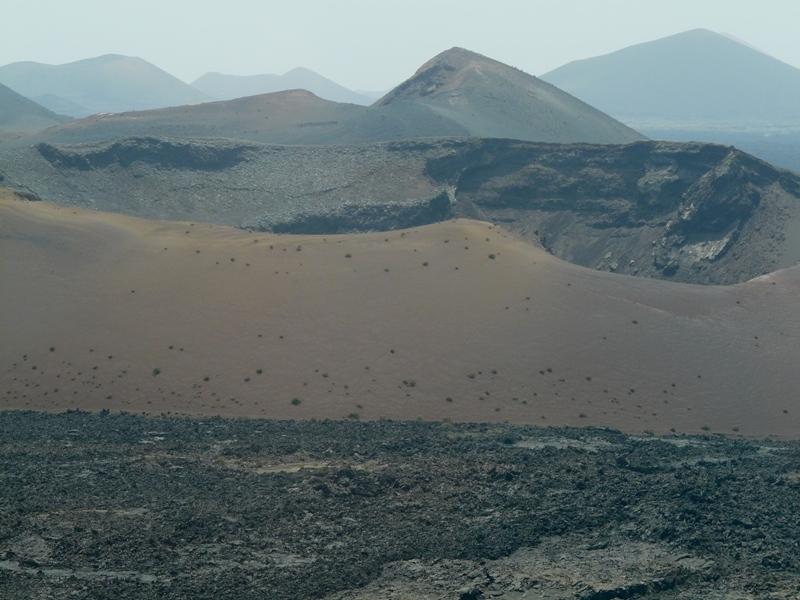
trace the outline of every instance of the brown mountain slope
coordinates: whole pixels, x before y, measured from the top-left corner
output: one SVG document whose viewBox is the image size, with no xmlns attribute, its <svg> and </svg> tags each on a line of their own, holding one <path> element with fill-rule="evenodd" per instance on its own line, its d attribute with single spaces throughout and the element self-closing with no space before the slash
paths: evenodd
<svg viewBox="0 0 800 600">
<path fill-rule="evenodd" d="M 438 55 L 423 65 L 413 76 L 378 101 L 375 106 L 384 108 L 408 105 L 422 105 L 464 127 L 474 137 L 491 137 L 567 143 L 625 143 L 643 139 L 641 135 L 614 119 L 552 85 L 522 71 L 463 48 L 453 48 Z"/>
<path fill-rule="evenodd" d="M 407 107 L 402 110 L 376 111 L 360 105 L 340 103 L 324 100 L 305 90 L 290 90 L 224 101 L 135 112 L 98 115 L 79 120 L 50 132 L 44 137 L 49 141 L 70 142 L 100 141 L 135 135 L 167 136 L 174 138 L 229 138 L 277 144 L 352 144 L 432 135 L 463 136 L 469 134 L 466 130 L 423 107 Z"/>
<path fill-rule="evenodd" d="M 800 286 L 800 271 L 795 268 L 732 287 L 697 287 L 602 273 L 568 264 L 489 224 L 462 219 L 400 232 L 321 237 L 254 234 L 221 226 L 159 222 L 6 198 L 0 202 L 0 278 L 10 284 L 0 287 L 0 390 L 0 407 L 56 410 L 75 408 L 299 418 L 359 418 L 437 419 L 610 426 L 627 430 L 738 431 L 750 435 L 796 436 L 800 428 L 800 408 L 797 398 L 800 327 L 796 301 Z"/>
<path fill-rule="evenodd" d="M 551 85 L 501 63 L 462 49 L 453 49 L 439 55 L 424 65 L 413 78 L 401 85 L 371 107 L 326 101 L 305 90 L 293 90 L 196 105 L 90 117 L 48 133 L 46 139 L 52 142 L 94 142 L 135 135 L 164 136 L 181 138 L 222 137 L 278 144 L 351 144 L 428 137 L 493 137 L 545 142 L 625 143 L 643 139 L 640 134 Z"/>
<path fill-rule="evenodd" d="M 359 109 L 323 100 L 308 92 L 294 90 L 227 101 L 208 102 L 204 104 L 93 116 L 73 122 L 51 135 L 58 139 L 103 139 L 127 135 L 132 131 L 143 133 L 158 131 L 168 136 L 178 137 L 183 133 L 191 131 L 191 135 L 202 137 L 227 137 L 247 139 L 267 137 L 276 139 L 280 143 L 287 140 L 285 130 L 300 130 L 300 135 L 309 128 L 327 127 L 349 117 Z"/>
</svg>

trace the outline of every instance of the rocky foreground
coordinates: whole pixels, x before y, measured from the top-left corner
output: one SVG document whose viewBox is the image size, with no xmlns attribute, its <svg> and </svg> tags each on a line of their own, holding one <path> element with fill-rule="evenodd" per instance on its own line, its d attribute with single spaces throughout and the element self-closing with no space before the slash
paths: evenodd
<svg viewBox="0 0 800 600">
<path fill-rule="evenodd" d="M 629 437 L 610 430 L 544 429 L 502 426 L 385 422 L 285 422 L 246 420 L 146 418 L 111 414 L 0 413 L 0 598 L 194 598 L 467 599 L 759 598 L 797 598 L 800 591 L 800 513 L 800 448 L 798 444 L 722 438 Z"/>
</svg>

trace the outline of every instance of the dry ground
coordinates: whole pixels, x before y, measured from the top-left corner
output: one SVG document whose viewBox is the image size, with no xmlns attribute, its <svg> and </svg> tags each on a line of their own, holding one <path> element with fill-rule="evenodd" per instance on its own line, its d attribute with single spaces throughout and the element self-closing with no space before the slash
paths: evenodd
<svg viewBox="0 0 800 600">
<path fill-rule="evenodd" d="M 800 269 L 790 269 L 731 287 L 693 286 L 602 273 L 566 263 L 484 222 L 458 220 L 406 231 L 342 236 L 284 236 L 251 233 L 222 226 L 150 221 L 3 196 L 0 202 L 0 408 L 58 411 L 75 407 L 97 410 L 280 418 L 382 418 L 609 426 L 627 431 L 738 432 L 744 435 L 795 437 L 800 429 L 799 374 L 800 354 Z"/>
<path fill-rule="evenodd" d="M 800 442 L 741 440 L 718 436 L 687 437 L 627 436 L 609 431 L 486 424 L 177 418 L 78 412 L 56 414 L 8 411 L 0 413 L 0 598 L 55 600 L 486 600 L 699 600 L 796 600 L 800 595 L 800 481 L 797 470 Z"/>
</svg>

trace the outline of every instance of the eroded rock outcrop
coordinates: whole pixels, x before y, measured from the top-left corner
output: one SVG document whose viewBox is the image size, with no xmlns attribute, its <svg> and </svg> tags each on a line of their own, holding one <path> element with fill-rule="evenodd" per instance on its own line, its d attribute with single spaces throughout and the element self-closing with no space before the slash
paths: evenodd
<svg viewBox="0 0 800 600">
<path fill-rule="evenodd" d="M 704 144 L 675 144 L 646 142 L 614 147 L 541 145 L 535 146 L 491 140 L 461 147 L 449 155 L 428 161 L 427 172 L 433 179 L 454 185 L 459 207 L 480 218 L 494 220 L 539 243 L 558 256 L 583 265 L 611 271 L 702 283 L 734 283 L 798 261 L 794 241 L 790 239 L 800 219 L 798 178 L 733 148 Z"/>
<path fill-rule="evenodd" d="M 325 234 L 396 229 L 417 226 L 459 216 L 494 221 L 571 262 L 606 271 L 689 282 L 723 284 L 739 282 L 800 262 L 800 178 L 728 146 L 692 143 L 639 142 L 627 145 L 539 144 L 508 140 L 420 140 L 342 147 L 274 146 L 224 140 L 181 141 L 147 137 L 124 139 L 109 143 L 63 146 L 42 143 L 33 148 L 0 150 L 0 167 L 9 185 L 54 201 L 151 218 L 205 221 L 278 232 Z"/>
</svg>

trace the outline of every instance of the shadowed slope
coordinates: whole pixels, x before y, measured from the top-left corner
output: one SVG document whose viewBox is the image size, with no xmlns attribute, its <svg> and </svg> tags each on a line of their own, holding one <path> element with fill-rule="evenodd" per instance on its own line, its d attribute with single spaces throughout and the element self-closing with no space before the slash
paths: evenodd
<svg viewBox="0 0 800 600">
<path fill-rule="evenodd" d="M 18 94 L 11 89 L 0 84 L 0 131 L 15 132 L 28 132 L 42 130 L 48 127 L 62 123 L 70 119 L 57 114 Z"/>
</svg>

